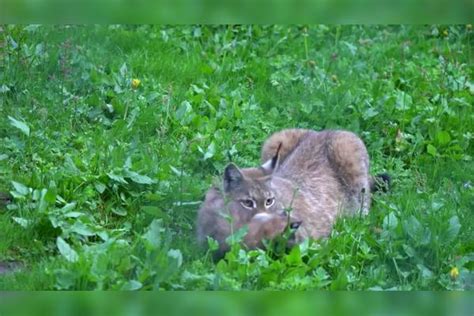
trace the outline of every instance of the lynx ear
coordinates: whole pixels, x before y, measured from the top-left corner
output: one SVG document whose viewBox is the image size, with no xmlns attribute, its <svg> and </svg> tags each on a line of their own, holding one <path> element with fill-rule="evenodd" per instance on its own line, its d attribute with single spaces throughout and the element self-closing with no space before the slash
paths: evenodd
<svg viewBox="0 0 474 316">
<path fill-rule="evenodd" d="M 270 159 L 264 163 L 261 167 L 265 172 L 265 173 L 270 174 L 278 168 L 280 161 L 280 152 L 282 145 L 282 143 L 280 142 L 275 155 Z"/>
<path fill-rule="evenodd" d="M 243 180 L 243 176 L 241 172 L 235 164 L 231 163 L 229 163 L 226 167 L 224 171 L 224 192 L 228 192 L 232 190 L 239 185 L 240 185 Z"/>
</svg>

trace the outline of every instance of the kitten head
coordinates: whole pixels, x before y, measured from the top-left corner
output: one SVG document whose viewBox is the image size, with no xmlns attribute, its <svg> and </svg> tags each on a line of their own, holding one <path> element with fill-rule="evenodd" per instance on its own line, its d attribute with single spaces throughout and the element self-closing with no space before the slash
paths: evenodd
<svg viewBox="0 0 474 316">
<path fill-rule="evenodd" d="M 275 154 L 276 155 L 258 168 L 251 168 L 239 169 L 235 164 L 231 163 L 227 165 L 224 171 L 224 192 L 226 196 L 232 204 L 230 209 L 238 210 L 238 213 L 244 216 L 248 221 L 254 216 L 259 213 L 282 214 L 283 210 L 276 200 L 275 193 L 271 186 L 272 174 L 279 166 L 281 142 Z"/>
<path fill-rule="evenodd" d="M 278 211 L 275 194 L 271 187 L 271 176 L 264 168 L 253 168 L 239 169 L 235 164 L 231 163 L 225 168 L 223 181 L 224 187 L 224 191 L 228 205 L 231 209 L 241 217 L 245 218 L 244 222 L 248 222 L 254 215 L 261 213 L 277 213 Z"/>
</svg>

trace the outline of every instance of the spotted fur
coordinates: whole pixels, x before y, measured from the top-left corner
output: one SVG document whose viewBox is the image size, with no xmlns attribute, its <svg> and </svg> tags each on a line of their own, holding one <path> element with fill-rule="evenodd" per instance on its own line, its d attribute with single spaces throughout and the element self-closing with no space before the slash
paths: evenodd
<svg viewBox="0 0 474 316">
<path fill-rule="evenodd" d="M 295 233 L 295 241 L 300 242 L 307 238 L 319 238 L 329 236 L 336 218 L 342 215 L 367 214 L 370 207 L 372 178 L 369 174 L 369 157 L 365 146 L 361 139 L 351 132 L 338 130 L 317 132 L 305 129 L 288 129 L 273 134 L 264 142 L 261 153 L 262 167 L 241 169 L 231 163 L 224 171 L 223 189 L 213 188 L 209 190 L 198 215 L 198 239 L 203 242 L 209 235 L 219 242 L 221 255 L 228 249 L 225 239 L 234 231 L 247 224 L 248 232 L 243 242 L 250 248 L 259 247 L 262 239 L 270 239 L 282 233 L 289 223 L 301 223 Z M 290 209 L 291 221 L 284 214 Z M 241 202 L 250 199 L 256 203 Z M 268 199 L 274 199 L 272 205 Z"/>
</svg>

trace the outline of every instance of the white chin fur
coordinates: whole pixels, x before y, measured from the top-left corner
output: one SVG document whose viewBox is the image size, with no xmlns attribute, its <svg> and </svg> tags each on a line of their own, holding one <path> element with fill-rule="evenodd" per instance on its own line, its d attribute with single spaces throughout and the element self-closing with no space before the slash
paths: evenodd
<svg viewBox="0 0 474 316">
<path fill-rule="evenodd" d="M 270 220 L 272 216 L 270 214 L 266 213 L 260 213 L 256 214 L 253 218 L 253 219 L 264 222 L 265 221 Z"/>
</svg>

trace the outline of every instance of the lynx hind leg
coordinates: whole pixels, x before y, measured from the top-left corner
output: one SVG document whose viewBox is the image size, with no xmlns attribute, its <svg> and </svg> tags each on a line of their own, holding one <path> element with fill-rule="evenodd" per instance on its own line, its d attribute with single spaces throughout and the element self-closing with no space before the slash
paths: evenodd
<svg viewBox="0 0 474 316">
<path fill-rule="evenodd" d="M 264 163 L 271 159 L 276 153 L 281 143 L 280 153 L 280 162 L 282 162 L 288 155 L 298 144 L 301 139 L 309 130 L 305 129 L 287 129 L 275 133 L 270 136 L 265 142 L 262 148 L 261 157 L 261 162 Z"/>
<path fill-rule="evenodd" d="M 331 140 L 328 144 L 328 158 L 336 173 L 347 191 L 349 197 L 349 203 L 348 207 L 351 212 L 358 212 L 360 209 L 363 215 L 367 215 L 370 207 L 370 193 L 369 158 L 366 147 L 360 138 L 351 132 L 341 131 L 332 133 Z"/>
</svg>

